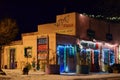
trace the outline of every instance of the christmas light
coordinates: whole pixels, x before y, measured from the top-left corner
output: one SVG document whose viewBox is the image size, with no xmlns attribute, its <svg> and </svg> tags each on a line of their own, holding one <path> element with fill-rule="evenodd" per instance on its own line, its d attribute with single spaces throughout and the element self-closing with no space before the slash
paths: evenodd
<svg viewBox="0 0 120 80">
<path fill-rule="evenodd" d="M 109 21 L 115 22 L 119 23 L 120 21 L 120 17 L 117 16 L 107 17 L 100 15 L 96 15 L 83 13 L 83 15 L 93 18 L 101 19 Z M 82 15 L 82 14 L 81 13 L 81 15 Z"/>
</svg>

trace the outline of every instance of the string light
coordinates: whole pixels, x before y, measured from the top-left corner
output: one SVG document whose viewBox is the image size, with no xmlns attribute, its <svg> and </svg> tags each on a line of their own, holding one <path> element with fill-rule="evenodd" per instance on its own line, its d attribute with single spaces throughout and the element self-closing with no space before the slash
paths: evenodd
<svg viewBox="0 0 120 80">
<path fill-rule="evenodd" d="M 83 13 L 83 15 L 85 15 L 89 17 L 94 18 L 102 19 L 110 21 L 117 22 L 119 23 L 120 21 L 120 17 L 117 16 L 107 17 L 100 15 L 96 15 Z"/>
</svg>

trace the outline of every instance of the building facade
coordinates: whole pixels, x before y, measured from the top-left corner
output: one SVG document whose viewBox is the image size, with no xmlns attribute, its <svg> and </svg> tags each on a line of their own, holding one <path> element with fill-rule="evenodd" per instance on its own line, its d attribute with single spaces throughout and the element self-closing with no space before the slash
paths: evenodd
<svg viewBox="0 0 120 80">
<path fill-rule="evenodd" d="M 69 13 L 56 16 L 56 22 L 47 24 L 38 25 L 38 31 L 29 33 L 26 33 L 22 34 L 22 40 L 20 41 L 16 41 L 14 42 L 9 45 L 4 46 L 3 58 L 2 59 L 2 66 L 3 68 L 18 69 L 23 69 L 23 68 L 26 64 L 27 63 L 33 64 L 33 60 L 35 63 L 36 69 L 44 71 L 45 69 L 46 64 L 53 65 L 59 65 L 60 67 L 60 71 L 61 73 L 68 72 L 79 72 L 79 68 L 78 66 L 85 64 L 85 65 L 89 65 L 89 71 L 107 71 L 107 66 L 111 65 L 115 63 L 119 63 L 119 42 L 120 38 L 119 36 L 120 34 L 119 29 L 120 24 L 108 23 L 104 21 L 94 19 L 84 15 L 78 13 L 72 12 L 74 13 Z M 112 34 L 112 40 L 107 41 L 106 36 L 107 32 L 108 33 Z M 80 45 L 77 48 L 76 45 Z M 79 50 L 76 49 L 79 48 Z"/>
</svg>

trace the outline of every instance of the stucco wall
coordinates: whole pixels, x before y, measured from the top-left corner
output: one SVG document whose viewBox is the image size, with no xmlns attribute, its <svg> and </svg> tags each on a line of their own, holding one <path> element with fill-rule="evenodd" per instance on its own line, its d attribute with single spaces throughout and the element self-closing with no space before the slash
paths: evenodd
<svg viewBox="0 0 120 80">
<path fill-rule="evenodd" d="M 49 34 L 49 64 L 56 64 L 56 34 Z"/>
<path fill-rule="evenodd" d="M 11 46 L 5 46 L 4 49 L 4 54 L 3 58 L 4 57 L 3 61 L 4 63 L 2 64 L 4 68 L 6 64 L 8 69 L 9 67 L 10 69 L 10 61 L 9 63 L 10 59 L 10 49 L 14 48 L 15 50 L 15 61 L 17 61 L 17 67 L 18 69 L 22 69 L 23 66 L 25 61 L 23 60 L 25 60 L 24 57 L 23 49 L 22 45 L 15 45 Z"/>
<path fill-rule="evenodd" d="M 76 25 L 76 13 L 72 12 L 74 13 L 70 13 L 59 15 L 56 16 L 56 23 L 52 23 L 46 24 L 38 25 L 38 33 L 41 34 L 55 33 L 64 34 L 75 35 L 76 33 L 76 27 L 75 29 Z"/>
<path fill-rule="evenodd" d="M 37 53 L 37 35 L 30 35 L 28 36 L 23 36 L 22 41 L 23 39 L 23 48 L 30 47 L 32 47 L 32 57 L 35 57 Z M 30 58 L 30 60 L 31 60 L 31 59 Z"/>
</svg>

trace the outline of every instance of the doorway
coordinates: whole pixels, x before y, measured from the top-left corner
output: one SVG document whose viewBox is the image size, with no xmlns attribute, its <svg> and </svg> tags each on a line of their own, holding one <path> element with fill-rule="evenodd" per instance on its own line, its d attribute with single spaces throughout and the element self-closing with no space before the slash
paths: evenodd
<svg viewBox="0 0 120 80">
<path fill-rule="evenodd" d="M 81 65 L 87 64 L 88 65 L 91 72 L 99 72 L 100 66 L 99 67 L 99 62 L 100 58 L 99 60 L 100 50 L 98 49 L 92 49 L 88 48 L 90 49 L 82 49 L 81 51 L 81 55 L 80 55 L 83 61 L 82 60 Z M 83 64 L 83 62 L 84 62 L 84 63 Z"/>
<path fill-rule="evenodd" d="M 75 47 L 71 45 L 58 45 L 57 48 L 58 64 L 60 65 L 60 73 L 71 73 L 76 71 L 76 63 L 75 59 L 76 61 L 75 54 Z"/>
<path fill-rule="evenodd" d="M 108 49 L 106 48 L 101 51 L 103 51 L 102 56 L 102 71 L 106 71 L 104 72 L 108 71 L 108 66 L 110 66 L 114 64 L 115 63 L 115 59 L 114 50 Z"/>
<path fill-rule="evenodd" d="M 10 68 L 11 69 L 15 69 L 16 68 L 15 64 L 16 66 L 15 61 L 15 50 L 16 52 L 15 48 L 11 48 L 13 49 L 10 49 L 10 58 L 9 62 L 10 66 L 9 64 Z"/>
</svg>

